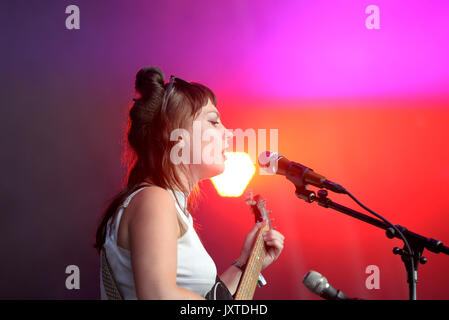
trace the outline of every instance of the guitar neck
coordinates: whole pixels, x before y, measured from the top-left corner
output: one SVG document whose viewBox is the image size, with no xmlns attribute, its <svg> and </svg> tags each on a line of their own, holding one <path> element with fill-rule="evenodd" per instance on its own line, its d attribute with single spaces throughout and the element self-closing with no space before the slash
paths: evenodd
<svg viewBox="0 0 449 320">
<path fill-rule="evenodd" d="M 252 300 L 255 291 L 259 276 L 266 253 L 266 250 L 263 238 L 263 231 L 269 230 L 269 226 L 267 225 L 259 230 L 255 241 L 249 258 L 242 276 L 236 293 L 233 300 Z"/>
</svg>

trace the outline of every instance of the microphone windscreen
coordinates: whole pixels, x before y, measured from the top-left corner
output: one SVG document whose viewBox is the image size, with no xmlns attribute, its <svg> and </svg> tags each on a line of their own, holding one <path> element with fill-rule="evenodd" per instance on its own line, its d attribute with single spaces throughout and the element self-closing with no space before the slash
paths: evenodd
<svg viewBox="0 0 449 320">
<path fill-rule="evenodd" d="M 311 270 L 304 276 L 303 280 L 303 284 L 311 291 L 316 294 L 320 295 L 326 287 L 327 282 L 328 283 L 326 278 L 319 273 L 313 270 Z"/>
<path fill-rule="evenodd" d="M 260 167 L 264 169 L 267 173 L 272 174 L 276 174 L 277 172 L 278 163 L 279 155 L 277 152 L 265 151 L 259 155 L 258 159 L 258 163 Z"/>
</svg>

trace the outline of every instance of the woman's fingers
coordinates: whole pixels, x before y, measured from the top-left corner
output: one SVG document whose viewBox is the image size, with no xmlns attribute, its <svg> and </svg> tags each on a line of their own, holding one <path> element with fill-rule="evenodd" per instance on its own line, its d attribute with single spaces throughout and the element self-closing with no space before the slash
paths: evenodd
<svg viewBox="0 0 449 320">
<path fill-rule="evenodd" d="M 283 249 L 284 245 L 278 240 L 271 240 L 266 242 L 267 249 L 267 253 L 273 260 L 273 261 L 277 259 L 281 253 Z"/>
<path fill-rule="evenodd" d="M 263 236 L 265 240 L 279 239 L 283 241 L 285 238 L 281 233 L 276 230 L 272 230 L 274 229 L 264 232 Z"/>
<path fill-rule="evenodd" d="M 265 242 L 268 246 L 283 247 L 283 242 L 281 240 L 277 239 L 272 239 L 274 240 L 266 240 Z"/>
<path fill-rule="evenodd" d="M 284 237 L 280 234 L 267 233 L 263 235 L 264 242 L 265 242 L 267 246 L 273 246 L 278 248 L 281 249 L 283 248 L 284 241 Z"/>
<path fill-rule="evenodd" d="M 284 247 L 284 243 L 277 239 L 275 240 L 269 240 L 265 241 L 266 246 L 271 247 L 277 248 L 278 249 L 282 249 Z"/>
<path fill-rule="evenodd" d="M 247 235 L 248 238 L 253 238 L 259 229 L 263 227 L 265 225 L 266 221 L 264 219 L 264 221 L 256 223 L 252 228 Z"/>
<path fill-rule="evenodd" d="M 280 255 L 284 247 L 284 240 L 285 238 L 279 231 L 272 229 L 263 232 L 263 236 L 264 242 L 267 247 L 267 255 L 265 261 L 265 265 L 262 267 L 264 268 L 266 267 L 276 260 Z"/>
<path fill-rule="evenodd" d="M 268 247 L 272 247 L 269 249 L 272 253 L 274 258 L 277 258 L 280 254 L 283 249 L 284 245 L 284 241 L 285 237 L 280 233 L 277 231 L 273 230 L 269 230 L 269 231 L 264 232 L 263 237 L 265 243 Z"/>
</svg>

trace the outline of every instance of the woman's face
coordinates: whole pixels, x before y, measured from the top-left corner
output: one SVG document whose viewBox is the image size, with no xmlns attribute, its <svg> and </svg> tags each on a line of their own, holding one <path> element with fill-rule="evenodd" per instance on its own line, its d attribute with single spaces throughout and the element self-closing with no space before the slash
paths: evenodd
<svg viewBox="0 0 449 320">
<path fill-rule="evenodd" d="M 200 181 L 220 174 L 224 171 L 224 165 L 225 157 L 224 152 L 229 148 L 233 135 L 231 131 L 226 129 L 221 122 L 219 113 L 216 107 L 208 99 L 208 103 L 203 107 L 198 115 L 194 120 L 191 127 L 188 129 L 190 136 L 190 141 L 186 141 L 186 146 L 190 148 L 190 170 L 196 180 Z"/>
</svg>

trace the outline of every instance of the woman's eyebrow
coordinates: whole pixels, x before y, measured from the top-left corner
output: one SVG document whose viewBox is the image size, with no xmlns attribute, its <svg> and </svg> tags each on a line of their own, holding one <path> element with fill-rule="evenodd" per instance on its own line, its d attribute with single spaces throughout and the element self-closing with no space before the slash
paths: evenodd
<svg viewBox="0 0 449 320">
<path fill-rule="evenodd" d="M 210 113 L 215 113 L 217 116 L 217 118 L 220 118 L 220 114 L 217 112 L 219 111 L 211 110 L 207 112 Z"/>
</svg>

